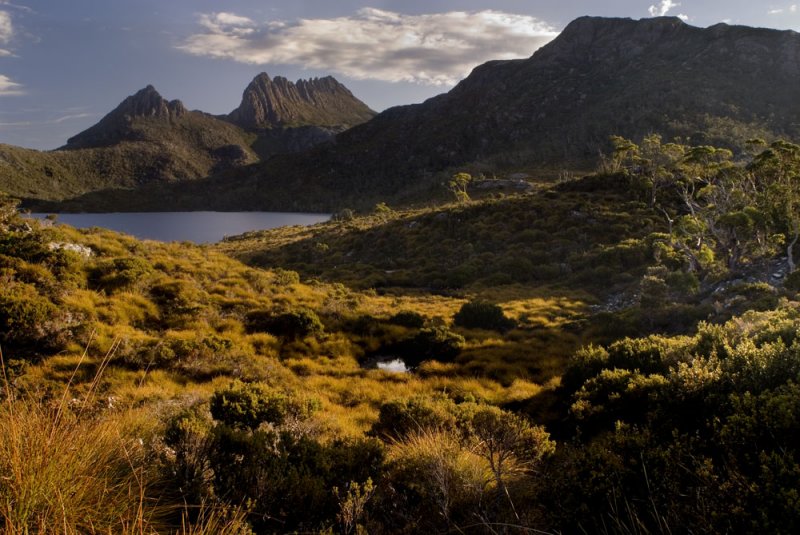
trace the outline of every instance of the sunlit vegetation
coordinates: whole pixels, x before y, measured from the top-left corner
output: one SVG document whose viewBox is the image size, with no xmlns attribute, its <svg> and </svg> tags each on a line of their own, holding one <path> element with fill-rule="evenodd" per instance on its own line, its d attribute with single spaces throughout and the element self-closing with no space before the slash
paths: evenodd
<svg viewBox="0 0 800 535">
<path fill-rule="evenodd" d="M 378 205 L 370 214 L 343 212 L 329 224 L 248 234 L 212 247 L 146 242 L 99 229 L 85 231 L 19 218 L 8 199 L 0 201 L 0 337 L 3 378 L 0 445 L 0 529 L 10 532 L 264 533 L 281 532 L 399 533 L 540 531 L 638 533 L 794 532 L 798 529 L 800 328 L 795 247 L 800 230 L 795 183 L 800 174 L 800 147 L 752 140 L 748 154 L 649 137 L 637 143 L 617 137 L 596 175 L 539 187 L 526 194 L 477 198 L 464 180 L 456 204 L 411 210 Z M 381 368 L 399 358 L 405 373 Z"/>
</svg>

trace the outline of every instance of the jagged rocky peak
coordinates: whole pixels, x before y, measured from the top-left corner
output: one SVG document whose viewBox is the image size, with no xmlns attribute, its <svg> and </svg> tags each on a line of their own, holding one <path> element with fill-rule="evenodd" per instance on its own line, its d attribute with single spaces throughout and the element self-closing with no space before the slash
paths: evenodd
<svg viewBox="0 0 800 535">
<path fill-rule="evenodd" d="M 127 115 L 133 117 L 149 117 L 166 118 L 179 117 L 186 113 L 186 108 L 180 100 L 166 101 L 152 85 L 148 85 L 134 94 L 128 97 L 111 113 L 121 115 Z"/>
<path fill-rule="evenodd" d="M 69 139 L 65 148 L 71 149 L 101 146 L 109 145 L 131 136 L 131 126 L 136 119 L 147 119 L 167 123 L 171 123 L 179 119 L 189 112 L 180 100 L 166 101 L 151 84 L 126 98 L 112 111 L 102 118 L 98 123 Z"/>
<path fill-rule="evenodd" d="M 308 80 L 298 80 L 295 84 L 281 75 L 271 79 L 268 74 L 262 72 L 253 79 L 245 90 L 239 107 L 228 115 L 228 120 L 245 128 L 260 129 L 281 126 L 335 126 L 344 125 L 351 126 L 368 120 L 376 114 L 353 95 L 347 88 L 332 77 L 316 78 Z"/>
</svg>

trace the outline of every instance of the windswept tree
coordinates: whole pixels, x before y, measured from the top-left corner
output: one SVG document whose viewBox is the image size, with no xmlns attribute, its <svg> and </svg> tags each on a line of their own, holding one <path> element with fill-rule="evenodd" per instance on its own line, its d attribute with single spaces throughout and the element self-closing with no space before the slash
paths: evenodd
<svg viewBox="0 0 800 535">
<path fill-rule="evenodd" d="M 467 173 L 462 172 L 453 175 L 448 183 L 448 187 L 455 197 L 458 202 L 466 202 L 470 200 L 467 190 L 468 185 L 473 179 L 471 175 Z"/>
<path fill-rule="evenodd" d="M 790 273 L 795 271 L 794 248 L 800 238 L 800 145 L 780 140 L 773 143 L 765 150 L 755 157 L 749 168 L 762 193 L 762 201 L 765 210 L 771 214 L 776 229 L 783 234 L 787 261 Z"/>
<path fill-rule="evenodd" d="M 676 166 L 685 156 L 687 148 L 683 145 L 676 143 L 662 143 L 661 135 L 651 134 L 643 139 L 640 149 L 640 173 L 649 193 L 649 204 L 652 209 L 656 206 L 659 194 L 662 190 L 676 183 L 678 175 Z"/>
</svg>

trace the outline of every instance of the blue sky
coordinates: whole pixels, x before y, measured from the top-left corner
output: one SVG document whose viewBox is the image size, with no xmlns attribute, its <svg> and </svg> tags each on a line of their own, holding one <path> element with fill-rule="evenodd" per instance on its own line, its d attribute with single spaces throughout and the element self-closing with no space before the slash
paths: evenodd
<svg viewBox="0 0 800 535">
<path fill-rule="evenodd" d="M 690 24 L 703 27 L 722 22 L 800 31 L 800 0 L 475 0 L 359 0 L 296 0 L 289 2 L 263 0 L 0 0 L 0 142 L 40 149 L 52 149 L 64 144 L 68 137 L 92 125 L 128 95 L 152 83 L 166 99 L 180 98 L 188 107 L 222 115 L 237 106 L 246 85 L 261 70 L 293 80 L 332 74 L 375 110 L 420 101 L 447 90 L 475 66 L 490 59 L 526 57 L 555 36 L 571 20 L 582 15 L 619 16 L 637 19 L 662 14 L 680 16 Z"/>
</svg>

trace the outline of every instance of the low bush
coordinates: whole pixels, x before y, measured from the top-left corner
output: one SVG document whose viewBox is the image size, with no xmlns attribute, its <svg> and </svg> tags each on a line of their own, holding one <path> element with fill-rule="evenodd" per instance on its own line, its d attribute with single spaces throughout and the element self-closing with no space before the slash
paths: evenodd
<svg viewBox="0 0 800 535">
<path fill-rule="evenodd" d="M 415 335 L 394 345 L 390 352 L 402 356 L 408 366 L 416 366 L 426 360 L 434 360 L 446 362 L 452 361 L 458 356 L 465 341 L 464 337 L 451 331 L 447 327 L 439 326 L 422 329 Z"/>
<path fill-rule="evenodd" d="M 247 331 L 251 333 L 264 332 L 291 340 L 295 340 L 314 335 L 321 335 L 324 331 L 324 326 L 315 312 L 304 307 L 287 312 L 276 314 L 269 310 L 255 310 L 247 314 L 245 318 L 245 324 Z"/>
<path fill-rule="evenodd" d="M 401 311 L 396 313 L 389 318 L 389 323 L 405 327 L 418 329 L 424 326 L 426 319 L 422 314 L 412 311 Z"/>
<path fill-rule="evenodd" d="M 89 283 L 91 288 L 110 292 L 133 289 L 138 282 L 154 271 L 147 260 L 132 256 L 101 260 L 89 271 Z"/>
<path fill-rule="evenodd" d="M 455 325 L 467 328 L 472 328 L 494 330 L 501 332 L 505 332 L 515 327 L 517 323 L 505 315 L 501 307 L 497 305 L 480 301 L 470 301 L 461 307 L 454 317 L 454 321 Z"/>
<path fill-rule="evenodd" d="M 288 420 L 304 420 L 310 417 L 313 412 L 319 408 L 319 401 L 312 399 L 304 399 L 288 395 L 283 392 L 278 391 L 262 383 L 244 383 L 240 381 L 234 381 L 229 387 L 215 392 L 210 401 L 211 414 L 214 419 L 230 427 L 254 430 L 264 423 L 280 426 Z"/>
</svg>

